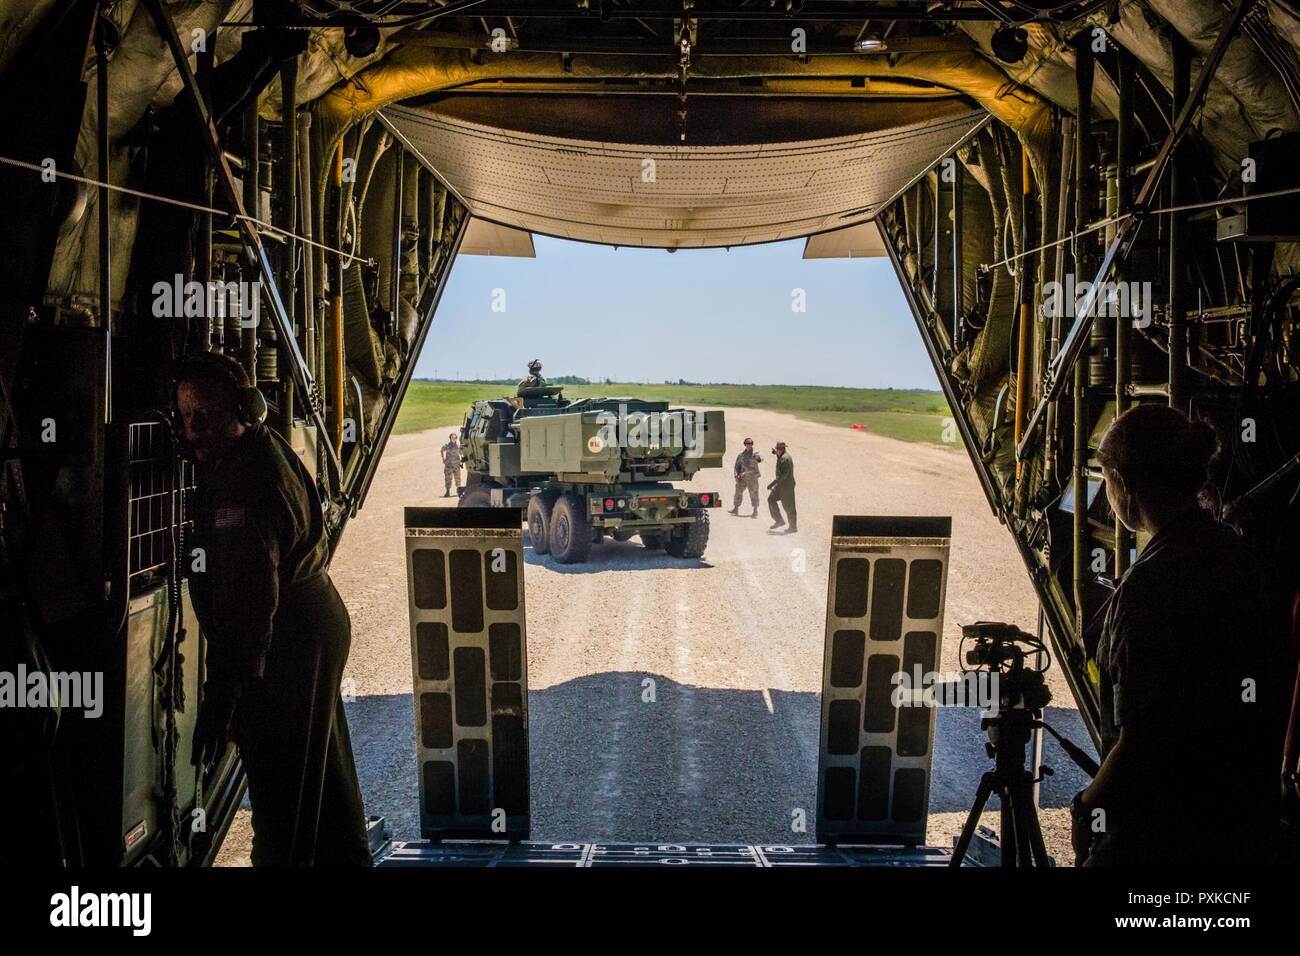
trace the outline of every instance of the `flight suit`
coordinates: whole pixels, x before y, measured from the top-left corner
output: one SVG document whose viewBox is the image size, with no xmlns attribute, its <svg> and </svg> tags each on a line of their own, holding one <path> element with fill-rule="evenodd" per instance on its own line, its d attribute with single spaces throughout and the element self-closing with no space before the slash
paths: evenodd
<svg viewBox="0 0 1300 956">
<path fill-rule="evenodd" d="M 738 512 L 743 500 L 744 493 L 748 491 L 752 507 L 756 515 L 758 509 L 759 485 L 761 455 L 749 450 L 745 450 L 738 455 L 735 464 L 736 482 L 732 512 Z"/>
<path fill-rule="evenodd" d="M 787 452 L 776 458 L 774 481 L 769 485 L 768 506 L 774 522 L 778 526 L 786 524 L 788 517 L 789 532 L 797 531 L 797 513 L 796 509 L 794 468 L 792 456 Z M 779 505 L 784 507 L 787 517 L 783 519 Z"/>
<path fill-rule="evenodd" d="M 229 726 L 247 775 L 252 807 L 253 865 L 370 865 L 364 810 L 339 688 L 350 645 L 350 619 L 326 571 L 328 552 L 321 507 L 313 481 L 291 448 L 269 427 L 252 425 L 220 461 L 199 467 L 191 548 L 202 548 L 202 559 L 189 576 L 196 614 L 207 641 L 204 707 L 234 706 Z"/>
<path fill-rule="evenodd" d="M 444 496 L 450 496 L 453 483 L 458 494 L 461 490 L 460 476 L 463 459 L 462 450 L 458 443 L 448 442 L 441 447 L 441 456 L 444 467 L 444 477 L 445 487 Z"/>
<path fill-rule="evenodd" d="M 1262 588 L 1263 573 L 1237 534 L 1200 508 L 1160 529 L 1127 572 L 1108 605 L 1097 654 L 1103 759 L 1116 746 L 1121 731 L 1140 757 L 1129 763 L 1126 777 L 1113 779 L 1103 832 L 1094 838 L 1085 866 L 1179 865 L 1184 866 L 1260 864 L 1270 862 L 1279 810 L 1279 768 L 1285 708 L 1289 689 L 1277 676 L 1287 673 L 1283 633 Z"/>
</svg>

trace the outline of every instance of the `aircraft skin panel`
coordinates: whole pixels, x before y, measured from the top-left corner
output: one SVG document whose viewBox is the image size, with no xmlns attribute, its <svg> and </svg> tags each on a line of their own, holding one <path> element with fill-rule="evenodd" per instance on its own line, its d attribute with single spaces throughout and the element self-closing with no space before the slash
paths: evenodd
<svg viewBox="0 0 1300 956">
<path fill-rule="evenodd" d="M 818 234 L 807 237 L 803 253 L 804 259 L 825 258 L 864 258 L 885 257 L 887 253 L 880 238 L 878 229 L 874 223 L 865 223 Z"/>
<path fill-rule="evenodd" d="M 467 225 L 467 231 L 460 248 L 460 254 L 480 256 L 500 256 L 522 258 L 534 258 L 536 254 L 530 233 L 474 218 Z"/>
</svg>

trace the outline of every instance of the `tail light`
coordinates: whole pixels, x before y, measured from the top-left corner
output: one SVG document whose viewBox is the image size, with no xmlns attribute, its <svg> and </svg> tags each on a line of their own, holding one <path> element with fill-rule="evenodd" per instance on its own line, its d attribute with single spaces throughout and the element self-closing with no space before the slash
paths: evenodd
<svg viewBox="0 0 1300 956">
<path fill-rule="evenodd" d="M 701 505 L 705 507 L 709 507 L 711 502 L 711 495 L 707 494 L 703 494 L 700 498 Z"/>
<path fill-rule="evenodd" d="M 606 498 L 603 503 L 605 511 L 611 511 L 615 510 L 615 500 L 611 498 Z"/>
</svg>

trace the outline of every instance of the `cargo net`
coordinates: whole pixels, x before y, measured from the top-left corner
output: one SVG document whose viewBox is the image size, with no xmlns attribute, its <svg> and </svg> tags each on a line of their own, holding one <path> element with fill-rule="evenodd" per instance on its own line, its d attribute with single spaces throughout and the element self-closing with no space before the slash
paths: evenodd
<svg viewBox="0 0 1300 956">
<path fill-rule="evenodd" d="M 177 463 L 167 426 L 159 420 L 131 423 L 128 430 L 129 498 L 128 513 L 128 576 L 131 594 L 137 594 L 161 582 L 172 559 L 173 542 L 181 528 L 176 525 L 177 517 L 187 514 L 180 497 L 193 493 L 195 472 L 189 462 L 179 462 L 181 479 L 179 490 L 176 481 Z"/>
</svg>

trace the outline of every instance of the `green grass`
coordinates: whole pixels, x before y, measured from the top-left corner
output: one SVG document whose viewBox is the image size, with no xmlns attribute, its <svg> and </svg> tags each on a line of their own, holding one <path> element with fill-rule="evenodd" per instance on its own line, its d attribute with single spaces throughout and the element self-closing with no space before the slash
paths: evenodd
<svg viewBox="0 0 1300 956">
<path fill-rule="evenodd" d="M 855 423 L 866 424 L 868 432 L 905 441 L 944 444 L 945 422 L 951 415 L 943 395 L 937 391 L 841 388 L 816 386 L 698 385 L 652 385 L 618 383 L 606 385 L 567 385 L 564 393 L 566 398 L 614 396 L 669 401 L 678 406 L 701 408 L 724 406 L 760 409 L 791 414 L 806 420 L 847 427 Z M 421 431 L 435 426 L 459 423 L 472 401 L 512 394 L 513 389 L 503 384 L 419 381 L 411 383 L 394 427 L 397 434 Z"/>
</svg>

